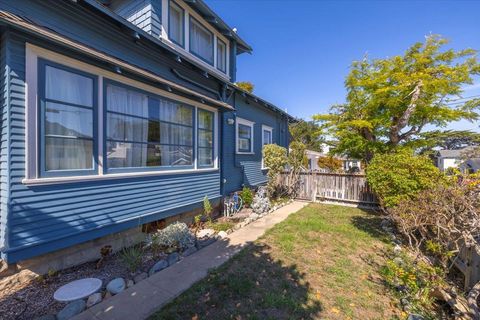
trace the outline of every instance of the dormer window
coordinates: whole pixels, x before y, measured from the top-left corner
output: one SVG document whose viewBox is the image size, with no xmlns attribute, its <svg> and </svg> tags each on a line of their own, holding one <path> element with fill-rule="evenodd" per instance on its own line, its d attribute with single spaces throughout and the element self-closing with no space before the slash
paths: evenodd
<svg viewBox="0 0 480 320">
<path fill-rule="evenodd" d="M 184 23 L 185 13 L 184 9 L 177 5 L 174 1 L 170 0 L 169 3 L 169 24 L 168 28 L 169 34 L 169 39 L 173 42 L 182 47 L 184 47 L 185 43 L 184 28 Z"/>
<path fill-rule="evenodd" d="M 221 40 L 217 38 L 217 68 L 221 71 L 225 73 L 226 73 L 226 44 Z"/>
<path fill-rule="evenodd" d="M 189 45 L 190 52 L 206 62 L 214 66 L 214 38 L 213 33 L 208 30 L 203 26 L 194 18 L 190 16 L 190 27 L 189 34 L 190 38 Z"/>
</svg>

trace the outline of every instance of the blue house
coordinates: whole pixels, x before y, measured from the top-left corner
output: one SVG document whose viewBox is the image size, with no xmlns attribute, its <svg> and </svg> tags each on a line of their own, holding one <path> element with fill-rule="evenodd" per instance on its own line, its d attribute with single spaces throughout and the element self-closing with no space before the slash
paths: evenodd
<svg viewBox="0 0 480 320">
<path fill-rule="evenodd" d="M 266 172 L 262 165 L 262 145 L 272 143 L 287 146 L 289 115 L 270 103 L 235 86 L 237 55 L 252 52 L 251 47 L 201 0 L 15 0 L 0 0 L 1 130 L 0 161 L 0 259 L 10 264 L 46 256 L 55 259 L 86 243 L 102 244 L 101 239 L 133 229 L 138 230 L 142 225 L 200 209 L 205 194 L 214 203 L 245 185 L 256 186 L 266 182 Z"/>
</svg>

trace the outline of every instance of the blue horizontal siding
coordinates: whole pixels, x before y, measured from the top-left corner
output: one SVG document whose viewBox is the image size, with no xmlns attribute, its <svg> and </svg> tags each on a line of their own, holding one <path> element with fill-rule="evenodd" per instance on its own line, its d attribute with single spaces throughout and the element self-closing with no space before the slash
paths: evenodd
<svg viewBox="0 0 480 320">
<path fill-rule="evenodd" d="M 161 0 L 116 0 L 118 1 L 113 1 L 110 7 L 112 10 L 132 23 L 147 32 L 156 37 L 160 37 L 161 31 Z"/>
<path fill-rule="evenodd" d="M 8 207 L 9 191 L 9 182 L 8 167 L 7 165 L 9 157 L 9 151 L 8 147 L 9 143 L 9 128 L 8 124 L 9 120 L 8 103 L 9 92 L 8 87 L 8 83 L 9 71 L 7 65 L 7 51 L 6 40 L 7 33 L 3 32 L 0 37 L 0 68 L 1 72 L 0 79 L 1 98 L 0 105 L 1 122 L 0 135 L 0 248 L 4 248 L 6 244 L 6 231 Z"/>
<path fill-rule="evenodd" d="M 25 37 L 11 32 L 6 45 L 8 73 L 4 79 L 8 84 L 3 86 L 4 94 L 13 97 L 2 109 L 2 116 L 9 124 L 2 127 L 2 135 L 0 176 L 2 189 L 0 190 L 2 210 L 0 216 L 2 239 L 6 239 L 7 248 L 1 253 L 8 262 L 14 262 L 90 240 L 129 228 L 201 207 L 203 199 L 206 195 L 211 199 L 218 200 L 220 196 L 220 171 L 177 174 L 168 174 L 78 182 L 44 185 L 26 185 L 21 182 L 25 177 Z M 8 213 L 8 228 L 4 228 L 5 217 Z"/>
<path fill-rule="evenodd" d="M 241 189 L 243 185 L 253 187 L 267 183 L 267 171 L 262 169 L 262 124 L 273 128 L 273 142 L 284 147 L 288 147 L 289 136 L 288 135 L 288 124 L 287 120 L 279 114 L 267 109 L 263 106 L 254 102 L 246 103 L 245 98 L 240 95 L 236 94 L 231 102 L 236 107 L 236 112 L 226 112 L 223 117 L 224 128 L 223 139 L 224 143 L 223 152 L 223 162 L 224 174 L 226 181 L 224 185 L 224 192 L 228 194 Z M 226 119 L 234 119 L 236 116 L 254 122 L 254 154 L 236 154 L 236 146 L 235 125 L 229 125 Z"/>
</svg>

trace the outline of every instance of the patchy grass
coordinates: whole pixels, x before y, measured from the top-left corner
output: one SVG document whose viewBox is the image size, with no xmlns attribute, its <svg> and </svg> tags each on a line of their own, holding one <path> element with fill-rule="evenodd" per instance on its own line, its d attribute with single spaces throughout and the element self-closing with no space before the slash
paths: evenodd
<svg viewBox="0 0 480 320">
<path fill-rule="evenodd" d="M 379 274 L 380 266 L 384 259 L 383 253 L 387 248 L 386 236 L 379 229 L 380 218 L 370 212 L 348 207 L 315 204 L 304 208 L 270 230 L 264 236 L 221 267 L 211 272 L 207 278 L 199 282 L 160 311 L 150 319 L 347 319 L 393 319 L 400 317 L 400 313 L 392 303 L 392 299 L 384 285 Z"/>
<path fill-rule="evenodd" d="M 226 231 L 232 228 L 235 224 L 234 222 L 228 221 L 216 221 L 214 222 L 207 222 L 206 225 L 207 228 L 211 228 L 215 230 L 216 232 L 225 231 Z"/>
</svg>

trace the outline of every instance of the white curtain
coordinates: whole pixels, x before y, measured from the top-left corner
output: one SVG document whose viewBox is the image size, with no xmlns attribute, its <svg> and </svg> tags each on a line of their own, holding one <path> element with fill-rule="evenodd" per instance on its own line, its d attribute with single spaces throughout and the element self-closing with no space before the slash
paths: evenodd
<svg viewBox="0 0 480 320">
<path fill-rule="evenodd" d="M 67 71 L 49 66 L 47 64 L 45 71 L 45 90 L 46 98 L 90 107 L 93 107 L 93 79 Z"/>
<path fill-rule="evenodd" d="M 170 2 L 170 6 L 169 27 L 170 28 L 169 33 L 170 39 L 183 46 L 184 45 L 183 40 L 184 40 L 183 35 L 183 13 L 182 9 L 172 2 Z"/>
<path fill-rule="evenodd" d="M 190 27 L 190 51 L 191 51 L 213 64 L 214 59 L 213 58 L 213 36 L 210 32 L 193 20 L 191 20 Z"/>
<path fill-rule="evenodd" d="M 45 123 L 45 170 L 60 170 L 93 169 L 93 80 L 85 76 L 46 65 L 45 72 L 45 92 L 46 104 L 44 117 Z M 86 108 L 73 106 L 69 104 L 85 106 Z M 48 100 L 55 100 L 61 103 L 57 103 Z"/>
</svg>

